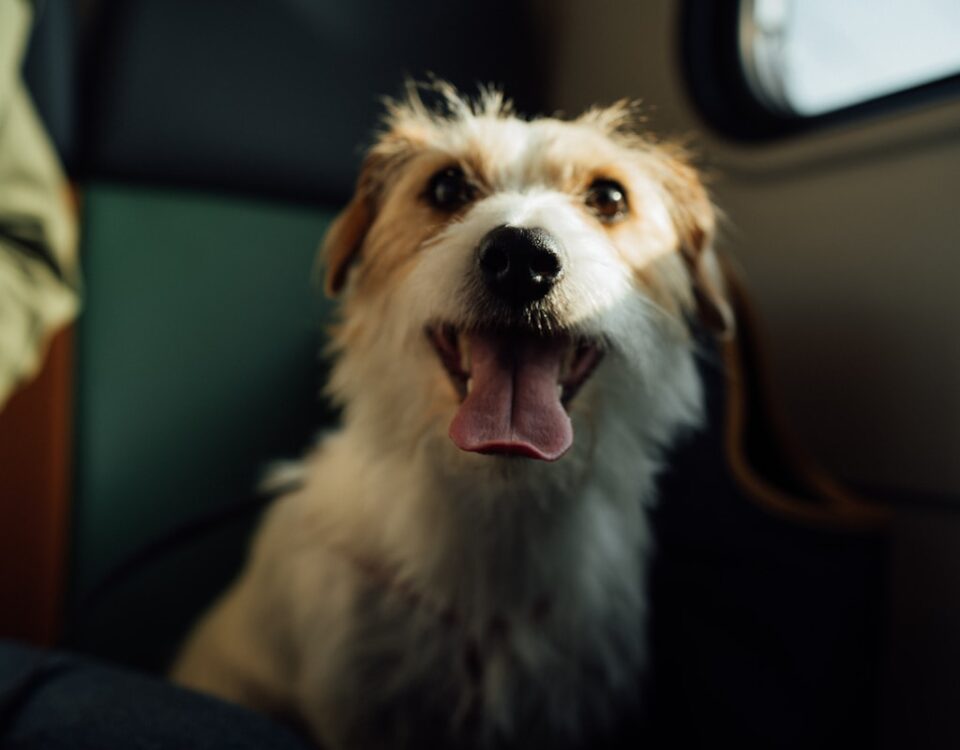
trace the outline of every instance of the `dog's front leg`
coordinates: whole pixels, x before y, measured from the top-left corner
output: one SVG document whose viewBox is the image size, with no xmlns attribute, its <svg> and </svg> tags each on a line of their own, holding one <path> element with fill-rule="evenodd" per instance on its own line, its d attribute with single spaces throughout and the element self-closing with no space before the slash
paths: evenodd
<svg viewBox="0 0 960 750">
<path fill-rule="evenodd" d="M 204 617 L 184 645 L 171 672 L 172 679 L 184 686 L 214 695 L 268 714 L 285 715 L 293 711 L 293 687 L 294 675 L 285 673 L 284 664 L 290 660 L 281 658 L 281 638 L 278 632 L 277 610 L 269 607 L 270 596 L 257 585 L 258 572 L 252 565 Z"/>
</svg>

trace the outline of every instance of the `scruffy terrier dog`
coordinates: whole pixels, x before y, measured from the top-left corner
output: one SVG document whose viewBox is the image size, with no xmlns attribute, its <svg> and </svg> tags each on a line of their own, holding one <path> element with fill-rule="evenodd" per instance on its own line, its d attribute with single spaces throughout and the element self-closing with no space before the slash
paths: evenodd
<svg viewBox="0 0 960 750">
<path fill-rule="evenodd" d="M 644 508 L 652 503 L 663 451 L 703 418 L 701 386 L 694 360 L 691 322 L 698 316 L 716 331 L 730 331 L 731 315 L 713 250 L 714 210 L 694 170 L 679 151 L 641 134 L 632 105 L 592 109 L 575 120 L 519 119 L 497 91 L 469 101 L 437 83 L 438 106 L 427 106 L 416 92 L 388 106 L 385 130 L 365 158 L 355 196 L 325 237 L 327 290 L 342 295 L 341 321 L 333 335 L 334 366 L 328 391 L 343 408 L 343 423 L 297 465 L 298 487 L 274 503 L 261 526 L 244 573 L 194 631 L 173 672 L 179 682 L 267 712 L 298 717 L 325 748 L 453 748 L 590 746 L 638 703 L 645 659 L 645 568 L 651 542 Z"/>
</svg>

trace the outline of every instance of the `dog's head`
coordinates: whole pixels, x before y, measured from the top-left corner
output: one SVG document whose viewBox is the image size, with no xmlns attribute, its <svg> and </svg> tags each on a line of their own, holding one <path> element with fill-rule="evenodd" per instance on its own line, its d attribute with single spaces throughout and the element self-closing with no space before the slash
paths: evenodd
<svg viewBox="0 0 960 750">
<path fill-rule="evenodd" d="M 637 400 L 671 399 L 668 381 L 682 377 L 665 365 L 690 349 L 686 323 L 696 315 L 715 331 L 729 332 L 732 322 L 712 247 L 715 213 L 697 174 L 678 149 L 658 144 L 638 131 L 635 108 L 625 103 L 589 111 L 574 121 L 518 119 L 498 92 L 484 92 L 477 101 L 467 101 L 442 84 L 433 87 L 441 106 L 428 108 L 414 90 L 404 102 L 389 102 L 385 131 L 367 154 L 353 199 L 328 232 L 324 247 L 327 292 L 343 296 L 342 322 L 333 336 L 339 359 L 330 388 L 352 419 L 368 422 L 371 439 L 408 442 L 445 432 L 461 451 L 555 460 L 571 447 L 578 410 L 594 412 L 604 399 L 621 409 L 631 387 Z"/>
</svg>

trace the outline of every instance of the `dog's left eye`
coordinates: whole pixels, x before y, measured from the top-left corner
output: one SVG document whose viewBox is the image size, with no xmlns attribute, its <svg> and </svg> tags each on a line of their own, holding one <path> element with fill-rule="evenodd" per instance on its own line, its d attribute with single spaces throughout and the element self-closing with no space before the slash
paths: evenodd
<svg viewBox="0 0 960 750">
<path fill-rule="evenodd" d="M 624 217 L 628 212 L 628 207 L 626 195 L 626 191 L 621 184 L 613 180 L 605 179 L 599 179 L 594 181 L 588 189 L 585 201 L 588 207 L 590 207 L 600 220 L 606 223 L 616 221 Z"/>
<path fill-rule="evenodd" d="M 434 175 L 429 182 L 425 196 L 428 201 L 433 207 L 446 212 L 453 212 L 468 203 L 474 198 L 475 190 L 468 180 L 462 169 L 458 167 L 447 167 Z"/>
</svg>

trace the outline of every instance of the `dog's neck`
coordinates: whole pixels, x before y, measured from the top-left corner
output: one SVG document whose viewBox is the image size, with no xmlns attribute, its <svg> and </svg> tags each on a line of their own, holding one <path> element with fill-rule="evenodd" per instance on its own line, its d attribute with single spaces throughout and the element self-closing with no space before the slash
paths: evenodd
<svg viewBox="0 0 960 750">
<path fill-rule="evenodd" d="M 488 612 L 498 606 L 526 610 L 552 590 L 570 589 L 579 601 L 589 600 L 580 589 L 594 587 L 606 576 L 617 578 L 646 544 L 645 507 L 653 503 L 661 450 L 673 443 L 679 430 L 699 422 L 701 411 L 700 382 L 689 350 L 677 350 L 681 355 L 658 391 L 643 388 L 633 370 L 610 363 L 580 396 L 572 416 L 576 435 L 572 450 L 556 463 L 462 453 L 449 440 L 441 423 L 402 434 L 384 432 L 382 424 L 409 424 L 409 404 L 397 399 L 365 400 L 347 409 L 343 430 L 336 436 L 338 472 L 351 465 L 353 505 L 344 509 L 351 531 L 346 535 L 365 547 L 357 553 L 378 561 L 404 580 L 436 593 L 461 609 Z"/>
<path fill-rule="evenodd" d="M 628 441 L 623 430 L 611 429 L 604 435 L 593 434 L 587 421 L 580 426 L 579 444 L 559 462 L 551 464 L 520 459 L 457 455 L 443 435 L 424 440 L 416 449 L 378 455 L 379 470 L 395 479 L 395 493 L 369 510 L 370 516 L 362 524 L 370 531 L 369 518 L 376 518 L 375 533 L 366 537 L 373 549 L 369 554 L 392 571 L 391 577 L 440 597 L 443 607 L 493 618 L 503 611 L 518 616 L 533 616 L 562 591 L 592 584 L 580 579 L 608 569 L 611 574 L 637 562 L 631 556 L 646 535 L 642 507 L 653 500 L 657 459 L 638 437 Z M 343 437 L 355 444 L 363 439 L 347 426 Z"/>
</svg>

